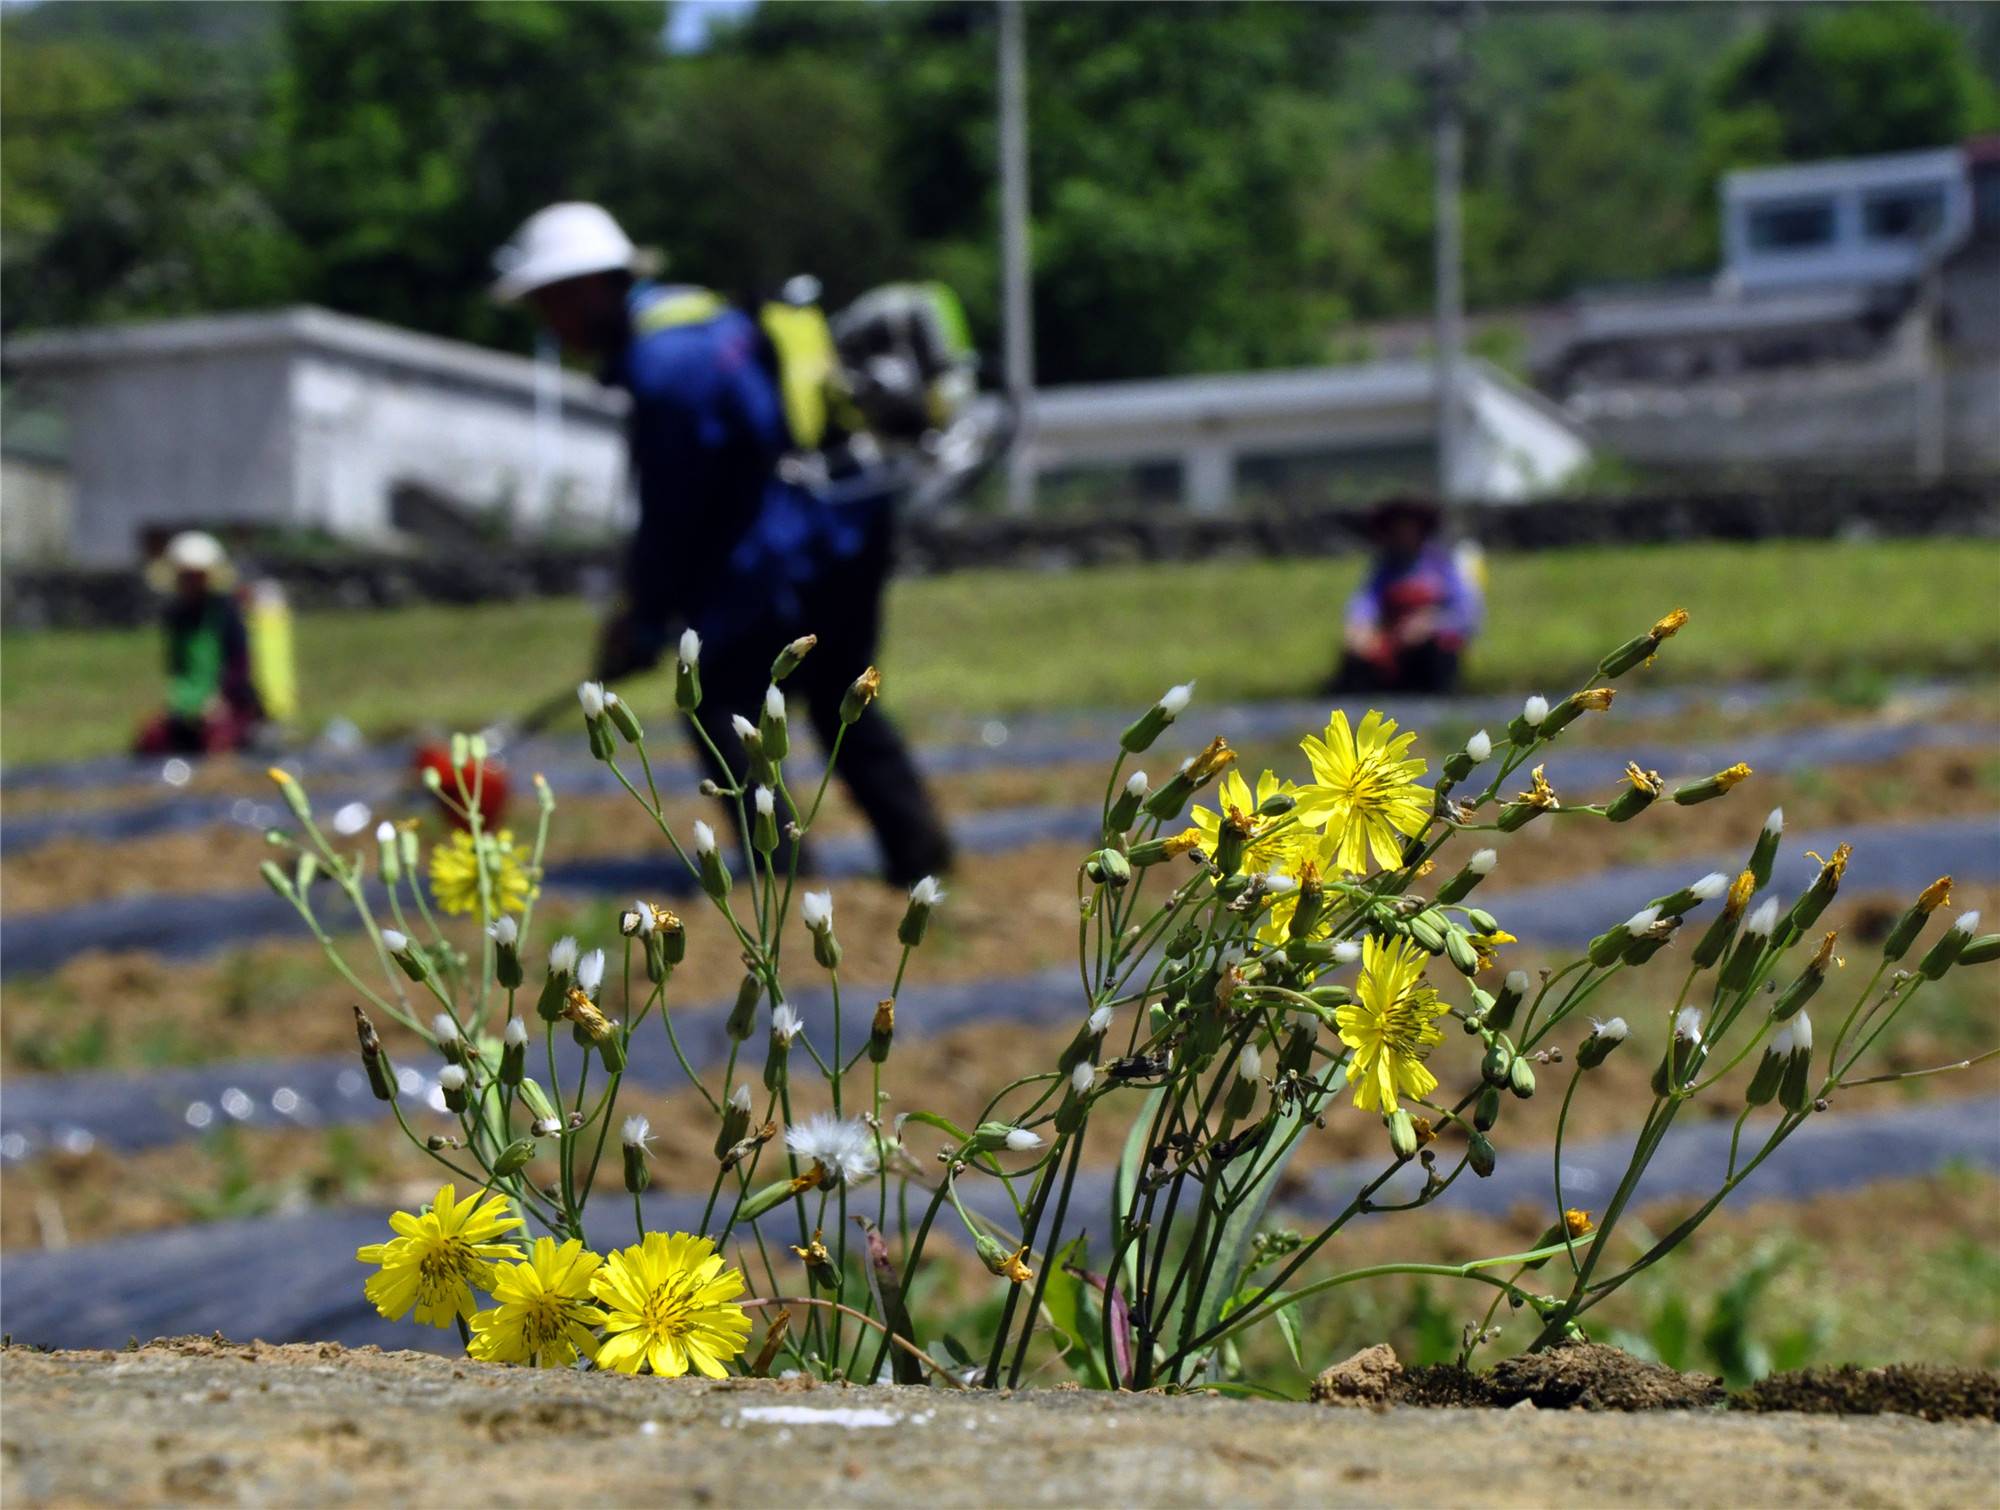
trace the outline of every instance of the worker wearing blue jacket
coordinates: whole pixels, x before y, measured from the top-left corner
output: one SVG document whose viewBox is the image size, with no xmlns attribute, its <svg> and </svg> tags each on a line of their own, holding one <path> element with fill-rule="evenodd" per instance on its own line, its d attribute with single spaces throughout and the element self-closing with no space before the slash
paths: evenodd
<svg viewBox="0 0 2000 1510">
<path fill-rule="evenodd" d="M 629 555 L 622 601 L 603 626 L 594 673 L 606 681 L 655 665 L 684 628 L 700 636 L 704 725 L 728 766 L 720 769 L 701 741 L 695 741 L 717 780 L 733 784 L 747 768 L 731 715 L 756 723 L 777 650 L 802 634 L 817 634 L 820 643 L 786 682 L 785 691 L 802 695 L 823 745 L 831 748 L 843 694 L 874 657 L 890 551 L 888 498 L 834 506 L 780 477 L 778 462 L 794 444 L 772 353 L 757 322 L 704 288 L 655 284 L 634 275 L 639 254 L 611 216 L 597 205 L 553 205 L 528 220 L 498 255 L 497 298 L 527 301 L 565 347 L 602 359 L 604 377 L 630 393 L 629 442 L 639 497 L 639 520 Z M 843 737 L 839 773 L 878 835 L 889 880 L 905 885 L 949 868 L 951 846 L 907 749 L 887 716 L 873 704 Z"/>
</svg>

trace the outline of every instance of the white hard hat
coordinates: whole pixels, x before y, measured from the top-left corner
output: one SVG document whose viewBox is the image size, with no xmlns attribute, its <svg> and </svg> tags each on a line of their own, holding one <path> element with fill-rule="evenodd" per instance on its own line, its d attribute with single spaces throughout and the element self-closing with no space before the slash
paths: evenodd
<svg viewBox="0 0 2000 1510">
<path fill-rule="evenodd" d="M 225 549 L 213 535 L 198 529 L 174 534 L 149 572 L 154 586 L 164 589 L 171 586 L 174 577 L 182 573 L 202 573 L 216 588 L 227 588 L 233 581 L 233 573 Z"/>
<path fill-rule="evenodd" d="M 546 207 L 521 224 L 511 240 L 497 251 L 493 260 L 498 277 L 491 290 L 495 299 L 509 303 L 539 288 L 589 274 L 636 269 L 638 250 L 613 217 L 603 207 L 587 202 L 563 202 Z"/>
</svg>

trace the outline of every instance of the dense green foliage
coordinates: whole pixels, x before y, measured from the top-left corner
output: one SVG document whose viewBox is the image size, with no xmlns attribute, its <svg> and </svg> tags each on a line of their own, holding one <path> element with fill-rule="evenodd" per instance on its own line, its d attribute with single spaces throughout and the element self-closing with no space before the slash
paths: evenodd
<svg viewBox="0 0 2000 1510">
<path fill-rule="evenodd" d="M 482 297 L 490 250 L 526 212 L 557 195 L 603 198 L 682 275 L 747 295 L 811 269 L 838 299 L 885 278 L 930 273 L 955 283 L 989 344 L 996 320 L 994 9 L 983 2 L 762 4 L 689 56 L 667 51 L 661 2 L 119 4 L 72 0 L 11 9 L 0 24 L 0 210 L 8 329 L 307 300 L 445 333 L 513 344 L 524 332 Z M 1039 3 L 1028 16 L 1040 371 L 1049 381 L 1270 365 L 1353 351 L 1344 323 L 1421 312 L 1429 294 L 1428 10 L 1418 6 Z M 1581 283 L 1698 273 L 1713 265 L 1715 173 L 1731 165 L 1935 145 L 1995 125 L 2000 16 L 1989 6 L 1525 5 L 1486 7 L 1468 39 L 1467 277 L 1475 307 L 1557 298 Z"/>
</svg>

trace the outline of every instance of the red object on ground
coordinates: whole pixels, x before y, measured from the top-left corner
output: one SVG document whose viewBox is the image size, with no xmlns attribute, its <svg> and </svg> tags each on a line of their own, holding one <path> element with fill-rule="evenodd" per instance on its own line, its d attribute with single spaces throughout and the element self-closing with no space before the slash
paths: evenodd
<svg viewBox="0 0 2000 1510">
<path fill-rule="evenodd" d="M 456 800 L 459 780 L 454 776 L 448 749 L 442 745 L 428 744 L 418 747 L 415 756 L 415 768 L 421 781 L 424 771 L 435 771 L 443 784 L 438 803 L 454 827 L 465 828 L 469 826 L 457 811 L 443 802 L 442 795 L 448 793 Z M 498 828 L 504 815 L 509 793 L 508 778 L 501 762 L 488 759 L 478 789 L 480 818 L 485 829 L 491 831 Z M 467 789 L 472 790 L 474 783 L 474 768 L 469 762 L 459 772 Z"/>
<path fill-rule="evenodd" d="M 133 753 L 145 756 L 168 754 L 223 754 L 249 749 L 259 722 L 237 710 L 225 707 L 198 720 L 179 719 L 163 712 L 142 726 L 134 741 Z"/>
</svg>

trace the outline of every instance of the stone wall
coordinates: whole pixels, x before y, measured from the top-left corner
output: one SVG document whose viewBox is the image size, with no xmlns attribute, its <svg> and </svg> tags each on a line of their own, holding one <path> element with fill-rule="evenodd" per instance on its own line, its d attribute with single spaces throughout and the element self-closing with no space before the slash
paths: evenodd
<svg viewBox="0 0 2000 1510">
<path fill-rule="evenodd" d="M 1459 530 L 1497 552 L 1589 545 L 1651 544 L 1680 541 L 2000 534 L 2000 478 L 1921 487 L 1859 484 L 1786 492 L 1747 491 L 1550 500 L 1469 511 Z M 904 574 L 925 575 L 980 568 L 1047 570 L 1138 562 L 1336 555 L 1364 548 L 1363 515 L 1350 507 L 1217 516 L 1169 510 L 1029 518 L 971 513 L 912 520 L 903 529 L 900 558 Z M 262 557 L 254 569 L 282 581 L 301 610 L 386 607 L 418 602 L 469 603 L 534 597 L 607 594 L 615 584 L 621 550 L 608 545 L 532 548 L 498 546 L 416 556 L 356 551 Z M 11 629 L 129 625 L 149 620 L 157 605 L 134 572 L 68 568 L 9 570 L 0 606 Z"/>
</svg>

